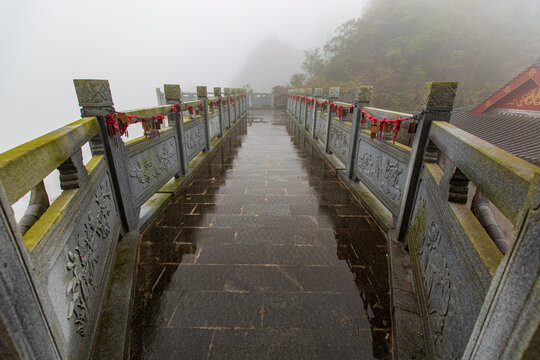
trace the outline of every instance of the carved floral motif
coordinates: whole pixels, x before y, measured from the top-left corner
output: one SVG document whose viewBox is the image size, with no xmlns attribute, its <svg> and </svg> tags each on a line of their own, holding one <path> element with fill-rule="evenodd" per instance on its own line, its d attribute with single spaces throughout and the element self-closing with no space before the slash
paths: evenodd
<svg viewBox="0 0 540 360">
<path fill-rule="evenodd" d="M 326 126 L 327 120 L 324 115 L 325 114 L 319 113 L 316 124 L 316 129 L 315 131 L 316 135 L 319 139 L 320 140 L 324 142 L 326 137 Z"/>
<path fill-rule="evenodd" d="M 130 175 L 137 178 L 138 180 L 145 188 L 149 186 L 157 180 L 160 174 L 164 173 L 173 167 L 176 162 L 176 156 L 174 146 L 174 139 L 163 143 L 161 147 L 155 150 L 151 149 L 146 152 L 137 159 L 137 165 L 133 166 L 131 170 Z M 154 159 L 157 159 L 157 163 L 154 163 Z"/>
<path fill-rule="evenodd" d="M 440 248 L 444 241 L 443 236 L 435 220 L 428 221 L 428 214 L 425 199 L 420 193 L 417 198 L 416 214 L 407 231 L 406 238 L 407 242 L 417 255 L 427 302 L 427 308 L 431 331 L 432 342 L 437 356 L 455 360 L 460 359 L 464 349 L 464 337 L 461 332 L 465 330 L 461 311 L 455 295 L 455 288 L 460 286 L 460 278 L 452 278 L 448 261 L 446 257 L 447 250 Z"/>
<path fill-rule="evenodd" d="M 433 342 L 437 353 L 442 354 L 443 332 L 448 311 L 451 291 L 451 280 L 447 260 L 438 249 L 441 241 L 441 234 L 435 222 L 431 222 L 426 230 L 422 244 L 419 250 L 419 256 L 427 299 L 428 301 L 429 315 L 432 331 Z"/>
<path fill-rule="evenodd" d="M 210 128 L 211 138 L 213 138 L 219 135 L 220 131 L 219 124 L 219 117 L 214 117 L 209 120 L 210 125 Z"/>
<path fill-rule="evenodd" d="M 109 183 L 105 180 L 100 186 L 94 196 L 94 200 L 97 205 L 97 212 L 89 211 L 86 222 L 83 225 L 84 230 L 77 234 L 77 245 L 71 250 L 67 254 L 68 261 L 66 265 L 68 271 L 72 276 L 66 286 L 66 296 L 70 297 L 67 313 L 67 319 L 74 318 L 74 322 L 77 326 L 77 332 L 80 336 L 84 337 L 86 333 L 89 314 L 88 311 L 88 303 L 95 290 L 95 273 L 96 265 L 99 260 L 96 249 L 100 244 L 100 240 L 106 240 L 110 234 L 111 230 L 110 218 L 112 203 L 112 194 Z"/>
<path fill-rule="evenodd" d="M 342 160 L 346 159 L 349 143 L 350 134 L 340 127 L 336 126 L 332 126 L 330 134 L 330 144 L 336 153 Z"/>
<path fill-rule="evenodd" d="M 204 124 L 200 123 L 186 131 L 186 137 L 185 135 L 186 144 L 186 148 L 188 153 L 190 157 L 194 156 L 193 152 L 196 152 L 204 146 L 205 142 L 204 128 Z"/>
<path fill-rule="evenodd" d="M 386 164 L 382 170 L 382 177 L 386 180 L 381 183 L 384 193 L 390 197 L 394 202 L 398 202 L 401 197 L 401 189 L 399 185 L 400 176 L 404 170 L 400 167 L 398 162 L 393 162 L 386 158 Z"/>
<path fill-rule="evenodd" d="M 398 162 L 379 154 L 374 157 L 371 152 L 365 152 L 358 156 L 357 166 L 360 172 L 369 179 L 372 183 L 380 188 L 384 194 L 388 196 L 393 202 L 399 202 L 401 198 L 402 192 L 400 185 L 401 176 L 403 172 L 403 169 Z"/>
</svg>

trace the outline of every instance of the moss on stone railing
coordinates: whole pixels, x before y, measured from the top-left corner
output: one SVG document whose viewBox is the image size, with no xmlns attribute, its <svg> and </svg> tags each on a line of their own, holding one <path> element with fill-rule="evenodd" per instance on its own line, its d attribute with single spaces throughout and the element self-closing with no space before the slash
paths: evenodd
<svg viewBox="0 0 540 360">
<path fill-rule="evenodd" d="M 48 175 L 58 167 L 93 137 L 98 134 L 98 125 L 95 117 L 88 117 L 77 121 L 10 150 L 0 154 L 0 180 L 10 204 L 14 203 L 32 189 Z"/>
</svg>

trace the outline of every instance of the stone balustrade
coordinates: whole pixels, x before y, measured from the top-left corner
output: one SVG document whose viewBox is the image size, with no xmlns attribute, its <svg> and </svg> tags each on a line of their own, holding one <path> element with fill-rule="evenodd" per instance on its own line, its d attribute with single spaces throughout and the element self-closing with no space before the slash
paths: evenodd
<svg viewBox="0 0 540 360">
<path fill-rule="evenodd" d="M 428 83 L 421 111 L 415 115 L 369 107 L 372 87 L 358 88 L 355 104 L 339 103 L 339 88 L 329 88 L 328 99 L 323 99 L 321 89 L 290 89 L 287 104 L 287 110 L 297 127 L 307 134 L 336 169 L 339 175 L 359 197 L 382 227 L 388 231 L 391 269 L 394 350 L 398 358 L 472 358 L 477 359 L 521 356 L 534 342 L 533 338 L 540 315 L 530 306 L 539 299 L 538 279 L 540 264 L 540 236 L 538 209 L 540 194 L 540 168 L 510 154 L 447 123 L 449 119 L 458 83 Z M 504 257 L 466 203 L 473 195 L 468 193 L 469 181 L 516 226 L 512 237 L 513 249 Z M 380 119 L 411 118 L 403 122 L 394 140 L 393 126 L 385 128 Z M 336 107 L 332 110 L 319 104 L 331 103 L 354 109 L 352 116 L 337 117 Z M 379 120 L 368 121 L 361 115 L 363 111 Z M 417 330 L 422 336 L 410 335 Z M 369 129 L 374 126 L 375 134 Z"/>
<path fill-rule="evenodd" d="M 146 129 L 145 136 L 124 142 L 119 132 L 111 136 L 106 116 L 115 112 L 108 80 L 74 80 L 83 118 L 66 126 L 0 155 L 0 191 L 1 209 L 0 234 L 3 268 L 0 294 L 1 314 L 14 345 L 23 358 L 55 359 L 102 358 L 109 356 L 96 347 L 96 341 L 107 334 L 97 330 L 101 316 L 106 322 L 113 313 L 117 320 L 127 322 L 130 307 L 133 273 L 137 251 L 138 230 L 145 226 L 157 211 L 193 174 L 201 163 L 233 128 L 242 121 L 247 109 L 247 97 L 241 89 L 226 89 L 223 97 L 220 88 L 215 88 L 213 97 L 207 98 L 206 87 L 198 87 L 195 99 L 183 102 L 178 85 L 165 85 L 163 94 L 164 104 L 156 107 L 125 111 L 126 115 L 150 119 L 161 114 L 168 114 L 168 127 L 164 122 L 160 130 Z M 24 235 L 19 232 L 10 206 L 41 183 L 44 178 L 57 169 L 60 173 L 61 194 L 30 227 Z M 81 147 L 89 142 L 93 157 L 85 166 L 82 160 Z M 112 272 L 112 268 L 123 270 L 128 281 L 112 283 L 111 277 L 120 276 L 121 272 Z M 125 334 L 108 334 L 118 337 L 117 350 L 124 351 Z M 171 111 L 171 105 L 181 103 L 181 111 Z"/>
</svg>

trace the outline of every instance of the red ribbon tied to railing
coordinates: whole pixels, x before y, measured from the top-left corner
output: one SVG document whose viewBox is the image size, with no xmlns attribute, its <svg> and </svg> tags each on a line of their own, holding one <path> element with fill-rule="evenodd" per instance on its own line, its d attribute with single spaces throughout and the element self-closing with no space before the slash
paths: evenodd
<svg viewBox="0 0 540 360">
<path fill-rule="evenodd" d="M 394 126 L 392 131 L 394 135 L 393 136 L 393 142 L 394 144 L 398 133 L 401 128 L 401 123 L 405 121 L 412 120 L 414 119 L 414 117 L 402 118 L 399 116 L 395 119 L 385 119 L 387 118 L 380 119 L 368 113 L 363 109 L 361 109 L 362 117 L 367 119 L 371 121 L 374 126 L 379 122 L 379 139 L 383 139 L 384 126 L 386 123 L 393 124 Z M 409 140 L 409 146 L 410 144 L 410 138 Z"/>
</svg>

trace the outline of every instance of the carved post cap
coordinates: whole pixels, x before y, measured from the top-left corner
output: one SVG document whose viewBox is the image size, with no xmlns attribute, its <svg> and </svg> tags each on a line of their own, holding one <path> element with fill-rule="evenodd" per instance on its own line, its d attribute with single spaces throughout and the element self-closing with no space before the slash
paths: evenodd
<svg viewBox="0 0 540 360">
<path fill-rule="evenodd" d="M 371 100 L 371 98 L 373 90 L 373 86 L 362 86 L 358 88 L 357 87 L 355 98 L 356 102 L 361 103 L 369 103 Z"/>
<path fill-rule="evenodd" d="M 231 92 L 231 89 L 226 87 L 224 89 L 224 95 L 226 96 L 230 96 Z"/>
<path fill-rule="evenodd" d="M 308 88 L 306 89 L 305 90 L 305 95 L 311 96 L 313 92 L 313 89 L 312 88 Z"/>
<path fill-rule="evenodd" d="M 448 111 L 452 110 L 454 101 L 456 96 L 458 86 L 458 82 L 427 82 L 425 88 L 425 92 L 422 110 Z"/>
<path fill-rule="evenodd" d="M 338 87 L 330 87 L 329 90 L 329 98 L 331 98 L 335 99 L 339 98 L 340 88 Z"/>
<path fill-rule="evenodd" d="M 173 100 L 177 101 L 180 100 L 181 96 L 181 90 L 179 85 L 175 84 L 164 84 L 164 95 L 166 100 Z"/>
<path fill-rule="evenodd" d="M 321 88 L 315 88 L 314 95 L 316 97 L 322 97 L 323 95 L 323 89 Z"/>
<path fill-rule="evenodd" d="M 108 80 L 80 79 L 75 79 L 73 80 L 79 104 L 82 107 L 108 107 L 113 106 L 112 96 Z"/>
<path fill-rule="evenodd" d="M 207 87 L 205 86 L 198 86 L 196 87 L 197 97 L 202 97 L 206 98 L 207 96 Z"/>
<path fill-rule="evenodd" d="M 221 87 L 214 87 L 213 89 L 214 97 L 220 97 L 221 95 Z"/>
</svg>

